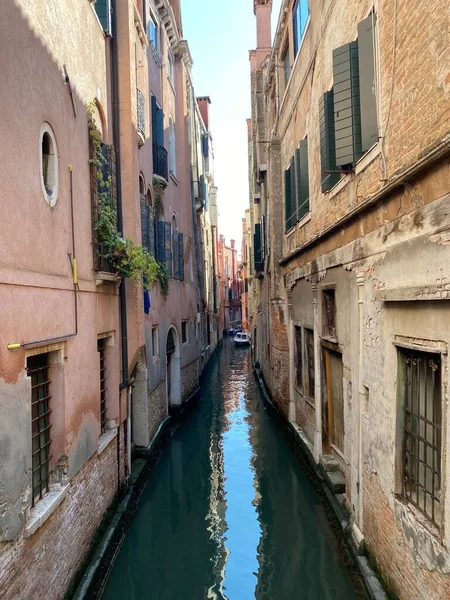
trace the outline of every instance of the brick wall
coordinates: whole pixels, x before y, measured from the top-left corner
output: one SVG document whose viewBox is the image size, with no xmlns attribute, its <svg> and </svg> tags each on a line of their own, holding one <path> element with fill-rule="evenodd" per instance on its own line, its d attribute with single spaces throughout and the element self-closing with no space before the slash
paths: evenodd
<svg viewBox="0 0 450 600">
<path fill-rule="evenodd" d="M 117 489 L 117 436 L 99 456 L 94 455 L 77 474 L 71 482 L 69 491 L 61 504 L 49 518 L 33 535 L 26 539 L 22 537 L 16 542 L 0 544 L 0 596 L 3 600 L 34 599 L 58 600 L 64 597 L 65 592 L 85 559 L 90 549 L 92 540 L 106 512 L 114 500 Z"/>
<path fill-rule="evenodd" d="M 148 397 L 149 406 L 148 415 L 149 438 L 152 440 L 159 426 L 167 415 L 166 386 L 166 380 L 164 379 L 151 391 Z"/>
<path fill-rule="evenodd" d="M 199 385 L 199 382 L 197 368 L 197 359 L 188 365 L 183 368 L 181 374 L 182 396 L 182 401 L 188 399 L 191 394 L 195 392 Z"/>
<path fill-rule="evenodd" d="M 450 598 L 450 578 L 437 570 L 431 570 L 420 564 L 416 555 L 416 561 L 411 551 L 411 541 L 407 539 L 400 522 L 395 516 L 381 487 L 377 473 L 370 473 L 365 468 L 364 477 L 364 530 L 368 549 L 371 557 L 375 562 L 386 583 L 386 587 L 395 593 L 400 598 L 407 600 L 441 600 Z"/>
</svg>

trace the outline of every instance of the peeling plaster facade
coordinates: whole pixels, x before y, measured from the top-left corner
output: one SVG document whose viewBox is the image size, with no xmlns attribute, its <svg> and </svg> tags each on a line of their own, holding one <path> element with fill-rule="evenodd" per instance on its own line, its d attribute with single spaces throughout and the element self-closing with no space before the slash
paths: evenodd
<svg viewBox="0 0 450 600">
<path fill-rule="evenodd" d="M 322 1 L 309 3 L 309 17 L 295 58 L 292 2 L 284 0 L 273 45 L 267 50 L 267 7 L 272 3 L 255 0 L 259 47 L 250 53 L 252 84 L 252 151 L 250 165 L 250 201 L 251 227 L 266 217 L 268 255 L 254 291 L 256 297 L 253 326 L 259 332 L 270 331 L 270 337 L 259 336 L 255 355 L 272 395 L 290 420 L 301 428 L 311 443 L 317 463 L 322 455 L 331 455 L 345 479 L 345 502 L 356 526 L 363 534 L 367 551 L 393 594 L 402 599 L 446 599 L 450 594 L 449 484 L 448 443 L 448 346 L 450 342 L 450 161 L 450 83 L 448 32 L 450 10 L 446 2 L 435 2 L 431 8 L 420 3 Z M 328 192 L 321 191 L 320 98 L 333 84 L 333 50 L 358 38 L 358 24 L 374 10 L 376 17 L 375 42 L 375 74 L 379 139 Z M 434 522 L 404 497 L 404 410 L 402 353 L 413 350 L 439 359 L 440 369 L 441 426 L 439 512 Z M 286 232 L 283 214 L 285 204 L 283 175 L 301 140 L 308 139 L 309 212 Z M 327 309 L 330 295 L 335 307 L 334 334 L 329 335 Z M 327 432 L 330 404 L 336 397 L 334 430 Z M 289 49 L 289 78 L 285 83 L 285 49 Z M 266 357 L 260 344 L 269 345 Z M 261 202 L 254 204 L 255 189 Z M 342 428 L 336 433 L 336 418 Z"/>
<path fill-rule="evenodd" d="M 217 190 L 214 186 L 212 141 L 207 166 L 200 146 L 193 148 L 194 135 L 210 134 L 194 95 L 189 48 L 183 39 L 179 2 L 122 0 L 113 2 L 117 28 L 104 24 L 98 2 L 51 0 L 44 4 L 15 0 L 4 5 L 0 27 L 0 96 L 3 106 L 0 133 L 7 152 L 1 156 L 1 204 L 0 329 L 0 596 L 5 599 L 40 597 L 44 588 L 49 599 L 63 598 L 85 560 L 101 521 L 127 483 L 133 447 L 149 445 L 172 405 L 178 406 L 198 390 L 199 378 L 219 339 L 213 289 L 216 280 Z M 151 108 L 152 96 L 158 96 L 165 113 L 163 146 L 169 150 L 169 115 L 175 124 L 175 168 L 168 178 L 160 202 L 161 217 L 174 223 L 184 235 L 184 280 L 170 279 L 168 299 L 164 299 L 157 283 L 150 289 L 151 309 L 146 316 L 141 288 L 128 279 L 119 284 L 117 275 L 100 270 L 94 248 L 92 173 L 89 132 L 90 110 L 104 143 L 115 145 L 123 214 L 122 234 L 139 245 L 143 242 L 141 223 L 142 181 L 145 196 L 153 206 L 155 200 Z M 49 489 L 33 502 L 32 479 L 32 427 L 30 359 L 42 355 L 48 356 L 51 449 Z M 200 163 L 207 177 L 210 206 L 198 206 L 192 183 Z M 104 340 L 106 377 L 106 417 L 102 427 L 99 340 Z M 148 22 L 152 15 L 161 28 L 158 53 L 149 40 Z M 120 321 L 120 284 L 124 289 L 126 338 Z M 165 349 L 170 329 L 175 343 L 174 359 L 168 360 Z M 42 131 L 51 131 L 53 147 L 44 151 Z M 49 178 L 44 186 L 44 154 L 49 154 Z M 172 79 L 168 78 L 168 49 L 173 57 Z M 113 101 L 114 88 L 118 94 L 117 113 Z M 117 73 L 112 67 L 117 49 Z"/>
</svg>

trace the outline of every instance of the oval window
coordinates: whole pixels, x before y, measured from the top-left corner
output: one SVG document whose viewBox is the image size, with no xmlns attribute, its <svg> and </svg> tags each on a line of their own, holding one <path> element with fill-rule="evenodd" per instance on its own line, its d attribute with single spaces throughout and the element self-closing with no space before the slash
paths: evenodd
<svg viewBox="0 0 450 600">
<path fill-rule="evenodd" d="M 44 123 L 41 127 L 40 138 L 40 167 L 41 187 L 46 201 L 50 206 L 54 206 L 57 200 L 58 186 L 58 168 L 56 142 L 52 129 L 48 123 Z"/>
</svg>

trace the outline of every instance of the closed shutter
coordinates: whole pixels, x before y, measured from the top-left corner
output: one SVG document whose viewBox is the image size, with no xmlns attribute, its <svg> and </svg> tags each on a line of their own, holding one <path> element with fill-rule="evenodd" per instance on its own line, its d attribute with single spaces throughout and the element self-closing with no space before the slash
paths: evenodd
<svg viewBox="0 0 450 600">
<path fill-rule="evenodd" d="M 112 29 L 111 8 L 111 4 L 110 0 L 95 0 L 95 8 L 96 12 L 101 24 L 104 31 L 110 36 L 112 35 Z"/>
<path fill-rule="evenodd" d="M 358 24 L 358 55 L 359 77 L 361 116 L 361 127 L 362 151 L 365 152 L 371 148 L 378 140 L 377 104 L 376 99 L 375 64 L 374 40 L 375 36 L 376 18 L 374 14 L 372 14 L 364 20 Z"/>
<path fill-rule="evenodd" d="M 173 277 L 176 279 L 180 279 L 179 272 L 179 261 L 178 238 L 178 234 L 175 230 L 172 232 L 172 236 L 173 264 Z"/>
<path fill-rule="evenodd" d="M 153 208 L 149 206 L 148 217 L 147 242 L 147 248 L 152 257 L 156 257 L 155 238 L 155 221 Z"/>
<path fill-rule="evenodd" d="M 165 264 L 165 223 L 162 221 L 156 221 L 156 259 L 160 264 Z"/>
<path fill-rule="evenodd" d="M 141 202 L 141 233 L 142 245 L 144 248 L 148 248 L 148 220 L 149 206 L 145 202 Z"/>
<path fill-rule="evenodd" d="M 255 224 L 254 243 L 254 249 L 255 271 L 260 272 L 262 269 L 261 243 L 261 225 L 258 223 Z"/>
<path fill-rule="evenodd" d="M 291 223 L 291 167 L 284 172 L 284 210 L 285 228 L 287 232 L 292 226 Z"/>
<path fill-rule="evenodd" d="M 178 233 L 178 238 L 179 260 L 179 279 L 183 281 L 185 276 L 184 271 L 184 238 L 183 233 Z"/>
<path fill-rule="evenodd" d="M 157 143 L 157 105 L 156 98 L 153 94 L 151 97 L 151 108 L 152 130 L 152 143 L 155 144 Z"/>
<path fill-rule="evenodd" d="M 340 179 L 339 173 L 329 171 L 337 171 L 335 156 L 335 142 L 334 119 L 334 97 L 333 90 L 324 93 L 320 102 L 320 146 L 321 168 L 321 186 L 322 192 L 329 191 Z"/>
<path fill-rule="evenodd" d="M 172 258 L 172 243 L 171 236 L 172 228 L 170 222 L 164 222 L 164 235 L 165 255 L 165 259 L 164 261 L 168 271 L 169 277 L 173 277 Z"/>
<path fill-rule="evenodd" d="M 202 153 L 205 158 L 208 158 L 209 152 L 209 138 L 208 134 L 203 134 L 202 139 Z"/>
<path fill-rule="evenodd" d="M 356 163 L 362 155 L 360 104 L 358 53 L 358 41 L 337 48 L 333 52 L 334 106 L 335 139 L 336 157 L 336 165 L 343 167 Z"/>
<path fill-rule="evenodd" d="M 298 208 L 297 219 L 300 220 L 309 212 L 309 180 L 308 157 L 308 140 L 306 138 L 300 141 L 300 155 L 299 159 L 300 179 L 299 204 Z"/>
</svg>

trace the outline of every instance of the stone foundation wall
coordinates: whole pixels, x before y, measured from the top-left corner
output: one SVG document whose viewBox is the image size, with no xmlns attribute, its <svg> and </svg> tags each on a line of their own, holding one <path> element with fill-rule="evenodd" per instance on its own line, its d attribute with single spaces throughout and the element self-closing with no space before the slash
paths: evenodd
<svg viewBox="0 0 450 600">
<path fill-rule="evenodd" d="M 439 600 L 450 598 L 449 555 L 438 539 L 418 524 L 416 516 L 412 517 L 413 526 L 408 526 L 407 513 L 413 510 L 397 500 L 394 501 L 398 509 L 393 510 L 381 487 L 378 475 L 365 469 L 364 478 L 364 530 L 367 546 L 371 557 L 375 562 L 389 589 L 393 591 L 401 600 Z M 437 564 L 441 565 L 441 570 L 437 569 Z"/>
<path fill-rule="evenodd" d="M 182 369 L 181 377 L 182 395 L 182 402 L 189 398 L 189 396 L 195 392 L 199 385 L 199 382 L 197 366 L 197 360 L 194 360 L 193 362 L 186 366 Z"/>
<path fill-rule="evenodd" d="M 0 597 L 4 600 L 23 600 L 34 599 L 59 600 L 63 598 L 71 582 L 87 557 L 94 536 L 106 512 L 113 502 L 117 491 L 117 436 L 104 450 L 100 455 L 95 454 L 76 475 L 71 482 L 67 494 L 61 503 L 42 526 L 28 538 L 21 536 L 17 542 L 0 543 Z"/>
<path fill-rule="evenodd" d="M 148 394 L 148 403 L 149 407 L 148 414 L 148 421 L 149 439 L 152 440 L 162 422 L 167 415 L 166 383 L 165 378 Z"/>
</svg>

